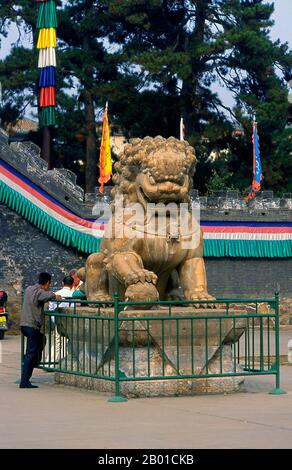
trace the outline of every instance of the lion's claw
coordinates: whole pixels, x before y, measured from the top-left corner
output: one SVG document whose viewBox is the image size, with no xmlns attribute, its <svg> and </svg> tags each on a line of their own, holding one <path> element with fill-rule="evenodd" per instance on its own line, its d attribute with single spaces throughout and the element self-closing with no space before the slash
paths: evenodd
<svg viewBox="0 0 292 470">
<path fill-rule="evenodd" d="M 188 296 L 188 300 L 198 301 L 202 300 L 210 301 L 208 300 L 216 301 L 216 299 L 212 296 L 210 295 L 206 292 L 199 292 L 197 293 L 190 293 Z M 216 305 L 213 303 L 201 303 L 203 304 L 198 303 L 193 305 L 195 309 L 196 308 L 216 308 Z"/>
<path fill-rule="evenodd" d="M 127 277 L 125 281 L 125 282 L 127 286 L 138 283 L 139 282 L 143 283 L 147 282 L 151 283 L 155 285 L 157 281 L 157 276 L 152 272 L 145 269 L 142 269 L 135 272 L 130 273 Z"/>
</svg>

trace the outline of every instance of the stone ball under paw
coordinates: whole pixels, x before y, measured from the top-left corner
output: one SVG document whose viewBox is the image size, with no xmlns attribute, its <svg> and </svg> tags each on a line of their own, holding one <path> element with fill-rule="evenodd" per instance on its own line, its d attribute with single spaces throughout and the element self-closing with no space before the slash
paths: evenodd
<svg viewBox="0 0 292 470">
<path fill-rule="evenodd" d="M 134 284 L 129 285 L 125 293 L 125 299 L 128 301 L 155 301 L 159 299 L 159 295 L 157 290 L 155 286 L 151 283 L 145 282 L 147 283 L 138 282 Z M 139 309 L 144 307 L 139 305 Z M 145 307 L 148 308 L 150 307 Z"/>
</svg>

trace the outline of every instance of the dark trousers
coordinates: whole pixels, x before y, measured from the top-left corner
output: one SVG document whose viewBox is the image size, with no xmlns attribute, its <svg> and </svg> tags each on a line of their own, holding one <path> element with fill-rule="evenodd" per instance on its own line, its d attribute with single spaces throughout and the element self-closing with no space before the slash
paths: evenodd
<svg viewBox="0 0 292 470">
<path fill-rule="evenodd" d="M 27 385 L 29 382 L 33 372 L 34 367 L 35 367 L 40 363 L 42 352 L 44 348 L 45 344 L 45 338 L 43 334 L 38 330 L 34 328 L 26 326 L 22 326 L 21 329 L 22 334 L 27 338 L 26 352 L 24 356 L 24 361 L 22 370 L 21 381 L 21 385 Z"/>
</svg>

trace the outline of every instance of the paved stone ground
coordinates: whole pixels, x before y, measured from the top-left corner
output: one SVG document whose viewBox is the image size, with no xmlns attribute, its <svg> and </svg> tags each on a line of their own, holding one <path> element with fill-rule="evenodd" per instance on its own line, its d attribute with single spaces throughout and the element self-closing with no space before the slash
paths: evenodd
<svg viewBox="0 0 292 470">
<path fill-rule="evenodd" d="M 117 404 L 108 402 L 109 396 L 54 384 L 53 374 L 35 370 L 34 380 L 41 388 L 33 390 L 19 389 L 15 382 L 19 377 L 20 337 L 8 337 L 1 343 L 2 357 L 0 368 L 0 448 L 20 449 L 55 448 L 71 449 L 76 448 L 94 449 L 165 448 L 223 448 L 227 449 L 238 448 L 292 448 L 292 366 L 282 366 L 282 387 L 289 393 L 281 396 L 274 396 L 267 394 L 274 387 L 274 377 L 256 377 L 246 380 L 242 391 L 236 394 L 169 398 L 133 399 L 125 403 Z M 287 339 L 292 337 L 292 330 L 281 333 L 282 355 L 286 352 Z"/>
</svg>

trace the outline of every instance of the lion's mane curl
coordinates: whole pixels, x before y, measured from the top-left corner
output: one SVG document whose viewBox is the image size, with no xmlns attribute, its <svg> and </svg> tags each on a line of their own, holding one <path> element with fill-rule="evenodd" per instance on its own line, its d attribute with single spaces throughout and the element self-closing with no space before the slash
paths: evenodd
<svg viewBox="0 0 292 470">
<path fill-rule="evenodd" d="M 114 166 L 116 172 L 113 177 L 113 181 L 115 185 L 112 191 L 113 198 L 118 194 L 122 194 L 129 195 L 135 188 L 135 181 L 137 174 L 148 171 L 157 178 L 166 180 L 170 178 L 174 180 L 181 177 L 182 173 L 193 176 L 195 169 L 196 159 L 194 149 L 185 141 L 181 141 L 173 137 L 166 139 L 160 136 L 153 138 L 148 136 L 143 139 L 133 139 L 125 146 L 123 152 L 119 157 L 119 161 Z M 152 158 L 155 153 L 163 151 L 166 155 L 169 150 L 181 156 L 181 173 L 169 175 L 161 175 L 161 168 L 158 160 Z"/>
</svg>

